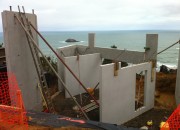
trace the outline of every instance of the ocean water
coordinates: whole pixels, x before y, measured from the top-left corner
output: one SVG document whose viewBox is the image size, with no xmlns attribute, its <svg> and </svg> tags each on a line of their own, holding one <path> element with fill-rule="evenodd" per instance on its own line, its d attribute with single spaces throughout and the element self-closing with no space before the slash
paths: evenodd
<svg viewBox="0 0 180 130">
<path fill-rule="evenodd" d="M 172 31 L 166 30 L 168 31 L 150 30 L 145 30 L 141 31 L 135 30 L 130 30 L 126 31 L 83 31 L 63 32 L 41 32 L 41 33 L 52 46 L 55 49 L 59 47 L 70 45 L 70 44 L 65 42 L 65 40 L 69 38 L 73 38 L 81 42 L 76 43 L 74 44 L 78 44 L 87 45 L 88 41 L 88 33 L 92 33 L 91 32 L 96 34 L 96 40 L 95 45 L 99 47 L 109 47 L 113 45 L 115 45 L 120 49 L 133 50 L 140 51 L 144 51 L 144 49 L 146 42 L 146 34 L 158 34 L 158 52 L 176 42 L 180 39 L 180 30 L 176 31 Z M 179 44 L 178 44 L 157 56 L 158 57 L 158 65 L 164 64 L 169 66 L 173 68 L 177 66 L 178 60 Z M 46 46 L 43 42 L 43 41 L 39 39 L 40 48 L 41 48 L 43 52 L 47 55 L 53 55 L 53 54 Z M 0 43 L 4 42 L 3 41 L 3 35 L 4 34 L 0 33 Z"/>
</svg>

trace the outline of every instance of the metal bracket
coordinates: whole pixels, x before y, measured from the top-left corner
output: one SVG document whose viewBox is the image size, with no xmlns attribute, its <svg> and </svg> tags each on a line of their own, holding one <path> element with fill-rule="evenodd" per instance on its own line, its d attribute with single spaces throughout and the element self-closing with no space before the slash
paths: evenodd
<svg viewBox="0 0 180 130">
<path fill-rule="evenodd" d="M 150 49 L 150 47 L 144 47 L 145 51 L 149 51 Z"/>
</svg>

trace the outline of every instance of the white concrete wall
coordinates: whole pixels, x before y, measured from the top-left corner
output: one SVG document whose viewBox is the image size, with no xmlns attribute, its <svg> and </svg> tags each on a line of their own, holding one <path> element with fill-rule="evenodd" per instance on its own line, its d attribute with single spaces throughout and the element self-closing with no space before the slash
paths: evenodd
<svg viewBox="0 0 180 130">
<path fill-rule="evenodd" d="M 137 64 L 138 63 L 142 63 L 142 62 L 144 59 L 144 52 L 133 51 L 127 50 L 123 50 L 111 48 L 107 48 L 97 47 L 89 48 L 88 46 L 78 45 L 77 46 L 78 50 L 80 54 L 85 54 L 100 53 L 102 58 L 108 59 L 112 59 L 112 60 L 116 59 L 118 61 L 123 61 L 125 62 Z"/>
<path fill-rule="evenodd" d="M 66 46 L 57 48 L 56 52 L 57 52 L 60 57 L 64 60 L 64 57 L 73 56 L 75 55 L 76 45 L 68 45 L 70 46 Z M 65 67 L 62 63 L 61 61 L 57 60 L 58 62 L 57 63 L 58 69 L 58 73 L 64 82 L 64 73 Z M 61 82 L 58 80 L 58 89 L 60 92 L 64 90 L 64 88 Z"/>
<path fill-rule="evenodd" d="M 67 57 L 64 58 L 65 63 L 66 63 L 80 80 L 86 87 L 94 88 L 97 84 L 99 81 L 100 67 L 101 63 L 101 59 L 100 54 L 90 54 L 88 55 L 80 55 L 79 57 L 79 61 L 77 60 L 77 56 Z M 65 78 L 64 79 L 68 89 L 69 89 L 72 94 L 72 95 L 76 95 L 85 92 L 84 90 L 70 73 L 67 69 L 65 69 L 64 74 Z M 66 91 L 66 97 L 69 97 L 68 93 Z"/>
<path fill-rule="evenodd" d="M 100 106 L 101 104 L 100 111 L 100 121 L 110 123 L 117 124 L 121 124 L 137 116 L 150 109 L 154 106 L 154 99 L 155 81 L 151 82 L 151 63 L 143 63 L 141 64 L 127 67 L 119 69 L 119 70 L 118 74 L 120 75 L 114 77 L 114 64 L 102 65 L 101 67 L 100 78 Z M 145 106 L 139 110 L 135 111 L 135 98 L 136 78 L 136 73 L 140 73 L 142 71 L 146 71 L 146 77 L 144 94 L 145 94 L 144 100 L 144 104 Z"/>
<path fill-rule="evenodd" d="M 7 66 L 7 70 L 10 72 L 14 73 L 17 79 L 18 84 L 22 92 L 23 98 L 24 103 L 27 110 L 33 109 L 34 110 L 40 111 L 42 107 L 42 103 L 41 96 L 37 87 L 38 79 L 37 73 L 34 64 L 27 41 L 24 30 L 22 28 L 16 19 L 15 20 L 14 13 L 19 16 L 19 13 L 10 11 L 5 11 L 2 13 L 3 31 L 4 38 Z M 37 18 L 35 14 L 26 14 L 29 20 L 36 28 L 37 26 Z M 36 42 L 38 43 L 38 41 L 37 36 L 35 32 L 33 32 L 33 38 L 34 36 Z"/>
<path fill-rule="evenodd" d="M 70 46 L 65 46 L 57 48 L 57 53 L 63 56 L 64 57 L 74 56 L 76 52 L 77 45 L 68 45 Z"/>
</svg>

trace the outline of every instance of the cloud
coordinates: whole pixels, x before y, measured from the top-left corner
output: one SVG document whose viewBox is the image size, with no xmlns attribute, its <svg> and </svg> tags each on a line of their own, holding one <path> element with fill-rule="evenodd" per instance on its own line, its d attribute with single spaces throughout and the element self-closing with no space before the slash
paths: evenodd
<svg viewBox="0 0 180 130">
<path fill-rule="evenodd" d="M 104 30 L 137 29 L 180 29 L 179 27 L 180 23 L 178 23 L 180 19 L 180 15 L 179 11 L 180 1 L 164 0 L 135 0 L 137 1 L 131 0 L 78 0 L 74 1 L 70 0 L 45 0 L 47 1 L 39 0 L 20 0 L 16 1 L 12 0 L 0 0 L 0 10 L 2 11 L 9 8 L 9 4 L 13 6 L 13 10 L 17 10 L 17 5 L 24 5 L 27 11 L 25 12 L 31 12 L 31 9 L 35 9 L 35 13 L 37 14 L 38 18 L 38 23 L 39 29 L 43 31 L 48 30 L 54 31 L 59 30 L 59 31 L 64 30 Z M 2 29 L 0 27 L 0 32 Z"/>
</svg>

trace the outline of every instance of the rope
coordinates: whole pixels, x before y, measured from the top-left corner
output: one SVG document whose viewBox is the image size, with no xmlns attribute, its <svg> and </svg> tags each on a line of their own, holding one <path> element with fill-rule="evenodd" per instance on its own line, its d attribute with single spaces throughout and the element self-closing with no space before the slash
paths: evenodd
<svg viewBox="0 0 180 130">
<path fill-rule="evenodd" d="M 178 43 L 180 44 L 180 40 L 171 45 L 161 51 L 157 53 L 157 55 L 160 54 L 168 49 L 172 47 Z"/>
<path fill-rule="evenodd" d="M 150 61 L 148 60 L 152 59 L 152 57 L 156 56 L 167 50 L 172 47 L 178 43 L 180 44 L 180 40 L 178 40 L 178 41 L 169 46 L 157 53 L 156 54 L 155 56 L 155 52 L 156 52 L 155 50 L 151 57 L 147 60 L 145 61 Z"/>
</svg>

